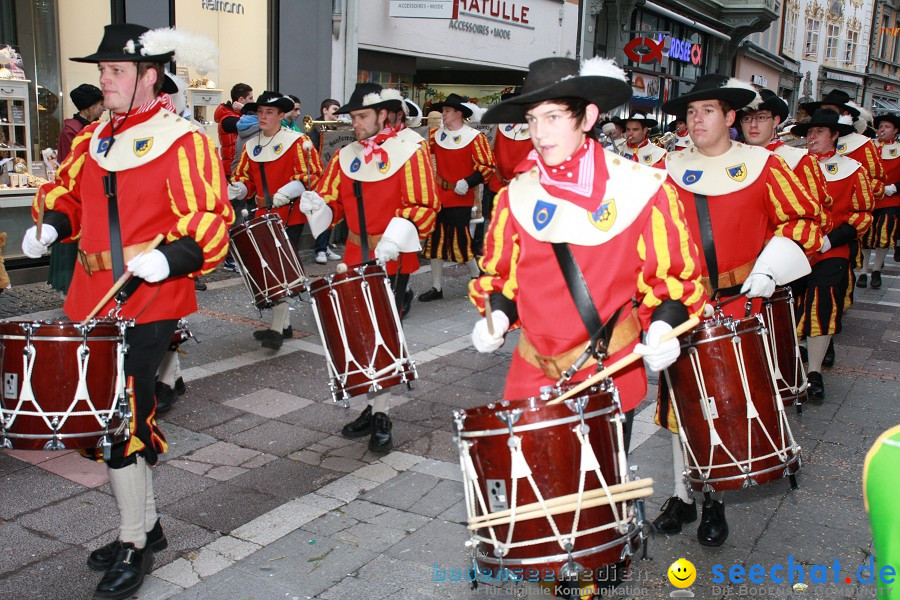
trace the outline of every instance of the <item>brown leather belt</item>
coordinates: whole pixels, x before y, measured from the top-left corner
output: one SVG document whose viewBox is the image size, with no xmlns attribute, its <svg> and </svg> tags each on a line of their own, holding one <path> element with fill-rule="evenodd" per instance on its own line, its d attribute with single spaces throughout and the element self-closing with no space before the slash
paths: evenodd
<svg viewBox="0 0 900 600">
<path fill-rule="evenodd" d="M 376 234 L 372 235 L 367 235 L 368 245 L 369 249 L 373 251 L 375 247 L 382 238 L 383 234 Z M 351 231 L 349 231 L 347 237 L 347 241 L 361 247 L 361 238 L 359 234 Z"/>
<path fill-rule="evenodd" d="M 95 272 L 103 271 L 112 269 L 111 251 L 106 251 L 91 253 L 86 253 L 80 247 L 78 250 L 78 258 L 88 275 L 92 275 Z M 142 252 L 151 245 L 151 241 L 123 247 L 123 253 L 125 264 Z"/>
<path fill-rule="evenodd" d="M 581 342 L 569 350 L 553 356 L 540 355 L 522 330 L 517 350 L 521 357 L 530 364 L 542 370 L 549 379 L 558 380 L 564 371 L 573 365 L 586 349 L 587 341 Z M 609 344 L 608 354 L 611 356 L 626 347 L 632 342 L 638 339 L 642 330 L 636 309 L 618 321 L 614 329 Z M 597 363 L 596 359 L 592 357 L 583 365 L 582 370 Z"/>
<path fill-rule="evenodd" d="M 455 189 L 455 182 L 451 182 L 435 174 L 435 180 L 437 185 L 442 189 L 446 191 L 453 190 Z"/>
<path fill-rule="evenodd" d="M 726 289 L 743 283 L 747 278 L 752 270 L 755 261 L 751 261 L 747 263 L 727 272 L 718 274 L 718 284 L 717 289 Z M 713 291 L 708 277 L 702 277 L 701 282 L 708 294 L 712 294 Z"/>
</svg>

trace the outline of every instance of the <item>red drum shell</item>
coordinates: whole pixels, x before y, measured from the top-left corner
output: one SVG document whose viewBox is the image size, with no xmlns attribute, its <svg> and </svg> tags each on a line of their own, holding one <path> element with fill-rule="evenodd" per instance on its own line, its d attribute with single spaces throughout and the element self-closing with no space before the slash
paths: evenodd
<svg viewBox="0 0 900 600">
<path fill-rule="evenodd" d="M 699 466 L 708 470 L 710 466 L 709 485 L 716 491 L 741 489 L 747 485 L 746 474 L 739 465 L 726 465 L 733 462 L 720 445 L 710 457 L 710 430 L 700 403 L 701 393 L 688 353 L 697 352 L 708 392 L 714 398 L 718 417 L 712 420 L 721 439 L 742 465 L 750 462 L 750 475 L 757 484 L 767 483 L 799 470 L 799 449 L 789 439 L 781 444 L 781 424 L 789 431 L 783 412 L 778 408 L 762 335 L 763 326 L 759 314 L 738 320 L 727 317 L 722 325 L 713 320 L 701 322 L 694 330 L 682 336 L 682 355 L 667 369 L 666 374 L 674 396 L 682 429 L 697 459 L 709 462 Z M 748 435 L 747 405 L 740 379 L 732 339 L 735 333 L 740 337 L 749 389 L 761 421 L 779 449 L 786 449 L 787 460 L 783 461 L 776 455 L 764 459 L 759 457 L 776 454 L 759 425 L 754 419 Z M 698 466 L 688 454 L 689 481 L 696 492 L 703 489 L 704 481 Z"/>
<path fill-rule="evenodd" d="M 230 235 L 232 250 L 242 267 L 241 272 L 258 308 L 266 308 L 285 298 L 297 295 L 305 290 L 306 277 L 295 249 L 288 239 L 285 229 L 278 215 L 269 213 L 252 219 L 232 229 Z M 267 265 L 267 269 L 263 267 L 263 260 Z"/>
<path fill-rule="evenodd" d="M 515 429 L 532 426 L 537 428 L 515 433 L 521 440 L 522 451 L 530 467 L 537 486 L 545 500 L 578 492 L 581 447 L 572 429 L 579 425 L 578 414 L 564 403 L 549 405 L 538 397 L 522 400 L 504 401 L 464 411 L 460 434 L 462 440 L 472 444 L 469 451 L 479 479 L 478 484 L 487 503 L 489 498 L 488 479 L 505 481 L 507 495 L 511 494 L 509 432 L 498 413 L 520 409 L 521 415 L 514 425 Z M 599 413 L 584 419 L 590 427 L 589 438 L 607 485 L 623 483 L 627 474 L 619 462 L 620 441 L 619 437 L 621 413 L 610 392 L 589 388 L 583 414 Z M 625 542 L 615 543 L 622 535 L 613 528 L 575 538 L 574 553 L 612 543 L 610 548 L 578 556 L 574 560 L 586 568 L 593 569 L 619 562 Z M 502 562 L 509 567 L 527 564 L 527 568 L 558 570 L 566 561 L 552 558 L 565 553 L 555 541 L 511 549 Z M 541 539 L 554 534 L 547 520 L 543 517 L 515 523 L 513 542 Z M 581 510 L 578 532 L 614 522 L 612 510 L 608 505 Z M 480 542 L 477 561 L 482 571 L 496 570 L 498 566 L 492 543 Z M 518 480 L 517 506 L 538 501 L 526 478 Z M 571 534 L 575 511 L 554 516 L 560 532 Z M 600 484 L 594 472 L 586 472 L 584 491 L 599 489 Z M 494 526 L 498 540 L 505 541 L 508 534 L 508 525 Z M 478 529 L 478 535 L 490 538 L 488 528 Z M 477 433 L 496 430 L 496 435 L 481 436 Z M 558 419 L 568 419 L 566 423 L 550 424 Z"/>
<path fill-rule="evenodd" d="M 408 351 L 401 341 L 399 321 L 395 317 L 394 298 L 385 285 L 386 275 L 382 267 L 375 265 L 351 265 L 346 272 L 314 280 L 309 287 L 317 317 L 324 336 L 323 343 L 337 371 L 337 376 L 332 372 L 332 389 L 336 401 L 340 390 L 343 396 L 352 396 L 368 392 L 374 380 L 362 372 L 352 372 L 352 367 L 344 367 L 350 356 L 378 371 L 397 364 L 385 348 L 380 348 L 372 355 L 376 348 L 376 332 L 380 334 L 385 345 L 395 357 L 408 357 Z M 386 388 L 417 379 L 416 372 L 410 361 L 406 360 L 396 373 L 391 373 L 375 379 L 380 387 Z M 341 320 L 332 303 L 331 294 L 335 294 L 343 315 L 343 322 L 349 347 L 345 347 L 341 337 L 339 325 Z M 364 283 L 369 288 L 376 320 L 372 322 L 365 304 L 363 290 Z M 346 376 L 345 384 L 340 380 Z"/>
<path fill-rule="evenodd" d="M 36 402 L 44 412 L 65 413 L 75 397 L 79 374 L 77 352 L 82 343 L 82 335 L 76 330 L 75 323 L 57 321 L 53 322 L 41 322 L 31 339 L 36 355 L 32 372 L 31 382 Z M 108 411 L 116 404 L 115 383 L 117 372 L 118 345 L 122 340 L 116 320 L 101 320 L 92 326 L 87 339 L 90 356 L 87 369 L 87 386 L 91 401 L 98 412 Z M 33 324 L 27 321 L 1 321 L 0 326 L 0 350 L 3 373 L 4 391 L 0 400 L 4 410 L 15 410 L 24 379 L 24 366 L 25 332 L 22 326 Z M 18 414 L 6 433 L 7 439 L 15 449 L 44 450 L 47 442 L 54 439 L 54 434 L 41 417 Z M 93 415 L 67 417 L 59 433 L 66 449 L 97 447 L 105 432 Z M 16 390 L 14 399 L 7 394 L 7 381 L 13 374 L 16 378 Z M 117 429 L 122 421 L 115 412 L 109 424 L 109 430 Z M 88 410 L 88 405 L 82 400 L 73 408 L 73 412 Z M 29 401 L 20 409 L 32 411 L 36 408 Z M 21 438 L 24 434 L 35 438 Z"/>
<path fill-rule="evenodd" d="M 771 297 L 763 301 L 762 319 L 769 333 L 769 347 L 773 349 L 773 363 L 778 366 L 780 378 L 776 372 L 776 379 L 783 402 L 786 406 L 793 405 L 797 400 L 801 404 L 807 399 L 805 373 L 800 360 L 795 322 L 793 318 L 794 300 L 790 288 L 782 287 L 775 290 Z"/>
</svg>

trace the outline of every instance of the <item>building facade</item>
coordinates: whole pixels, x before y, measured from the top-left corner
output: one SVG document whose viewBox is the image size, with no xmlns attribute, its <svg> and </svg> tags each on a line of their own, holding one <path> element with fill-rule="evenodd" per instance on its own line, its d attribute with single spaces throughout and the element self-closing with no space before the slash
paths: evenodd
<svg viewBox="0 0 900 600">
<path fill-rule="evenodd" d="M 872 110 L 875 115 L 887 112 L 900 113 L 900 2 L 896 0 L 877 0 L 875 5 L 870 50 L 869 67 L 863 94 L 864 105 Z"/>
</svg>

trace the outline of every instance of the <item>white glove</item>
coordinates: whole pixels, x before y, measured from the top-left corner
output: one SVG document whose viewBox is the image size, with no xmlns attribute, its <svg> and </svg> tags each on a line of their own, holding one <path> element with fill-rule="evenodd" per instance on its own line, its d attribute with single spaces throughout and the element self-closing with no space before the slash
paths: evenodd
<svg viewBox="0 0 900 600">
<path fill-rule="evenodd" d="M 501 347 L 505 340 L 505 336 L 510 324 L 508 318 L 503 311 L 494 310 L 491 316 L 494 334 L 492 336 L 488 331 L 488 325 L 487 318 L 480 319 L 475 325 L 471 335 L 473 345 L 480 353 L 490 353 L 495 351 Z"/>
<path fill-rule="evenodd" d="M 168 261 L 161 251 L 155 249 L 149 252 L 145 252 L 137 256 L 127 263 L 127 270 L 131 272 L 134 276 L 141 278 L 150 283 L 155 283 L 167 278 L 170 273 L 170 267 Z"/>
<path fill-rule="evenodd" d="M 284 194 L 280 192 L 276 192 L 272 197 L 273 205 L 275 207 L 281 207 L 286 205 L 290 203 L 291 198 Z"/>
<path fill-rule="evenodd" d="M 247 196 L 248 190 L 245 184 L 241 182 L 233 182 L 228 185 L 227 190 L 229 200 L 242 200 Z"/>
<path fill-rule="evenodd" d="M 827 235 L 823 235 L 824 241 L 823 246 L 819 251 L 820 253 L 824 253 L 831 249 L 832 247 L 830 240 Z"/>
<path fill-rule="evenodd" d="M 374 252 L 375 259 L 382 264 L 392 261 L 397 260 L 400 254 L 400 249 L 398 244 L 391 239 L 382 237 L 382 238 L 375 247 Z"/>
<path fill-rule="evenodd" d="M 22 243 L 22 249 L 24 254 L 30 258 L 39 258 L 47 251 L 49 247 L 58 237 L 58 233 L 52 225 L 46 224 L 42 224 L 41 238 L 39 241 L 36 236 L 36 226 L 32 226 L 26 230 Z"/>
<path fill-rule="evenodd" d="M 672 326 L 663 321 L 653 321 L 650 326 L 645 336 L 645 343 L 639 343 L 634 348 L 634 352 L 641 355 L 648 370 L 657 372 L 665 369 L 673 363 L 680 356 L 680 344 L 677 338 L 661 341 L 662 337 L 673 330 Z"/>
<path fill-rule="evenodd" d="M 890 184 L 885 187 L 885 195 L 888 196 L 892 196 L 896 194 L 897 192 L 897 188 L 896 184 Z"/>
<path fill-rule="evenodd" d="M 747 298 L 752 298 L 761 297 L 766 298 L 770 297 L 775 290 L 776 285 L 774 277 L 770 274 L 762 271 L 752 272 L 745 281 L 740 291 L 742 293 L 746 293 Z"/>
<path fill-rule="evenodd" d="M 455 193 L 462 196 L 466 194 L 469 189 L 469 184 L 463 179 L 459 179 L 456 183 L 454 190 Z"/>
<path fill-rule="evenodd" d="M 325 206 L 325 200 L 314 191 L 306 190 L 300 196 L 300 210 L 305 214 L 310 215 L 320 210 Z"/>
</svg>

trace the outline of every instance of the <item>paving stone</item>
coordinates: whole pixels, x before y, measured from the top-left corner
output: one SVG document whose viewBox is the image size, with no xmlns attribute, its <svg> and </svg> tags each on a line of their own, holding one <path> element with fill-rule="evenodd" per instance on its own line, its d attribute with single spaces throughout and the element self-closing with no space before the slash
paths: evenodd
<svg viewBox="0 0 900 600">
<path fill-rule="evenodd" d="M 70 548 L 21 569 L 4 577 L 0 583 L 0 600 L 42 600 L 49 599 L 92 598 L 99 579 L 99 574 L 89 570 L 85 564 L 84 550 L 80 548 Z"/>
<path fill-rule="evenodd" d="M 278 506 L 284 502 L 283 498 L 255 490 L 233 485 L 233 482 L 223 482 L 166 507 L 166 512 L 176 517 L 196 524 L 209 530 L 227 533 Z"/>
<path fill-rule="evenodd" d="M 333 498 L 321 495 L 317 493 L 310 494 L 306 494 L 298 499 L 302 502 L 329 511 L 344 505 L 343 501 Z"/>
<path fill-rule="evenodd" d="M 287 394 L 274 389 L 264 388 L 246 395 L 223 402 L 227 406 L 250 412 L 269 419 L 274 419 L 314 403 L 310 400 Z"/>
<path fill-rule="evenodd" d="M 275 496 L 287 500 L 293 499 L 308 493 L 314 492 L 326 484 L 338 478 L 340 474 L 321 468 L 288 459 L 278 459 L 263 466 L 249 471 L 231 480 L 232 484 Z"/>
<path fill-rule="evenodd" d="M 301 449 L 314 442 L 327 436 L 324 433 L 302 428 L 279 422 L 270 421 L 240 433 L 229 436 L 225 438 L 234 443 L 263 452 L 282 457 Z"/>
<path fill-rule="evenodd" d="M 364 462 L 348 457 L 314 455 L 319 459 L 314 462 L 310 462 L 310 464 L 315 464 L 324 468 L 345 473 L 352 473 L 362 468 L 368 466 Z M 303 462 L 309 462 L 311 453 L 306 453 L 300 460 Z M 300 454 L 304 454 L 302 451 Z"/>
<path fill-rule="evenodd" d="M 112 497 L 97 491 L 87 491 L 49 507 L 46 507 L 18 518 L 18 523 L 34 531 L 38 531 L 70 544 L 77 544 L 95 537 L 115 526 L 116 505 Z"/>
<path fill-rule="evenodd" d="M 240 414 L 218 425 L 206 430 L 209 434 L 221 440 L 248 430 L 258 426 L 267 422 L 266 418 L 253 414 L 240 411 L 236 411 Z"/>
<path fill-rule="evenodd" d="M 62 499 L 81 493 L 85 488 L 56 475 L 32 466 L 5 473 L 0 480 L 0 518 L 7 520 L 12 519 L 17 515 L 37 509 Z"/>
<path fill-rule="evenodd" d="M 449 431 L 435 430 L 401 446 L 399 449 L 405 452 L 447 462 L 451 462 L 458 459 L 459 456 L 457 447 L 453 441 L 453 434 Z"/>
<path fill-rule="evenodd" d="M 420 528 L 390 548 L 386 552 L 389 556 L 406 561 L 410 561 L 431 566 L 436 564 L 446 568 L 464 567 L 467 563 L 468 557 L 464 543 L 467 538 L 466 528 L 461 525 L 434 520 Z"/>
<path fill-rule="evenodd" d="M 412 467 L 411 470 L 417 472 L 462 483 L 462 474 L 459 462 L 448 462 L 433 460 L 425 460 Z"/>
<path fill-rule="evenodd" d="M 350 517 L 345 514 L 341 508 L 323 515 L 303 525 L 302 529 L 309 532 L 313 539 L 317 536 L 338 538 L 338 534 L 358 523 L 356 519 Z"/>
<path fill-rule="evenodd" d="M 183 588 L 158 578 L 152 575 L 146 575 L 139 592 L 139 596 L 140 600 L 168 600 L 184 590 Z"/>
<path fill-rule="evenodd" d="M 353 475 L 379 483 L 383 483 L 391 479 L 397 475 L 397 471 L 390 466 L 379 461 L 368 465 L 363 466 L 353 472 Z"/>
<path fill-rule="evenodd" d="M 381 551 L 390 546 L 400 541 L 407 535 L 405 531 L 391 527 L 369 523 L 358 523 L 334 536 L 338 540 L 349 543 L 355 546 L 374 551 Z"/>
<path fill-rule="evenodd" d="M 461 485 L 457 482 L 446 480 L 440 480 L 437 485 L 418 501 L 409 508 L 410 511 L 428 516 L 434 517 L 446 510 L 458 502 L 463 498 L 463 490 Z"/>
<path fill-rule="evenodd" d="M 349 502 L 355 499 L 363 492 L 377 486 L 376 482 L 356 477 L 352 475 L 346 475 L 315 491 L 321 495 L 336 498 L 345 502 Z"/>
<path fill-rule="evenodd" d="M 407 453 L 395 450 L 387 454 L 379 460 L 399 471 L 404 471 L 409 469 L 426 459 L 422 457 Z"/>
<path fill-rule="evenodd" d="M 396 582 L 386 586 L 373 586 L 365 580 L 354 577 L 346 577 L 339 582 L 321 593 L 318 597 L 324 600 L 344 600 L 348 598 L 365 598 L 368 600 L 381 600 L 385 598 L 393 598 L 396 592 L 399 588 Z"/>
<path fill-rule="evenodd" d="M 180 558 L 164 566 L 153 571 L 153 576 L 162 580 L 183 588 L 190 588 L 200 582 L 199 574 L 195 572 L 191 561 L 185 558 Z"/>
<path fill-rule="evenodd" d="M 200 463 L 222 466 L 239 466 L 259 455 L 259 451 L 236 445 L 231 443 L 219 441 L 209 445 L 183 458 Z"/>
<path fill-rule="evenodd" d="M 177 458 L 191 453 L 199 449 L 213 444 L 216 440 L 214 437 L 188 429 L 170 423 L 166 423 L 161 426 L 164 432 L 169 447 L 167 452 L 162 457 L 163 461 Z"/>
<path fill-rule="evenodd" d="M 41 561 L 47 557 L 67 549 L 69 545 L 43 535 L 38 534 L 15 523 L 1 523 L 0 528 L 0 576 L 15 571 L 26 565 Z"/>
<path fill-rule="evenodd" d="M 210 469 L 206 474 L 206 476 L 218 481 L 227 481 L 247 472 L 247 469 L 229 466 L 221 466 Z"/>
<path fill-rule="evenodd" d="M 190 402 L 185 401 L 177 402 L 172 411 L 159 418 L 164 423 L 163 430 L 165 431 L 167 425 L 176 425 L 188 430 L 205 432 L 210 435 L 216 436 L 213 430 L 217 427 L 237 417 L 246 416 L 244 411 L 225 406 L 217 402 L 200 398 L 191 398 Z M 208 381 L 204 380 L 203 385 Z M 199 383 L 197 387 L 202 387 Z"/>
<path fill-rule="evenodd" d="M 408 471 L 399 475 L 390 481 L 380 485 L 362 495 L 362 499 L 371 502 L 404 510 L 408 510 L 425 496 L 441 482 L 438 478 L 418 473 Z"/>
<path fill-rule="evenodd" d="M 264 546 L 303 526 L 303 525 L 325 513 L 324 509 L 307 504 L 295 499 L 272 510 L 236 529 L 232 532 L 232 536 Z"/>
<path fill-rule="evenodd" d="M 2 451 L 0 454 L 0 477 L 3 477 L 16 471 L 28 468 L 30 465 L 26 462 L 15 457 L 7 451 Z"/>
<path fill-rule="evenodd" d="M 184 460 L 177 459 L 166 462 L 168 465 L 199 475 L 203 475 L 215 468 L 213 465 L 206 463 L 200 463 L 189 460 Z"/>
</svg>

